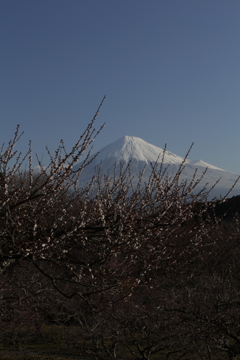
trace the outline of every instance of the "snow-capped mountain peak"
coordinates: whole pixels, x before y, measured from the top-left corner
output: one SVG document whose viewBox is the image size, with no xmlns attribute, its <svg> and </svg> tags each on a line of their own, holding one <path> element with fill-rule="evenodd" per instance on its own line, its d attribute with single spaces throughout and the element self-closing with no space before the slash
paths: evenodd
<svg viewBox="0 0 240 360">
<path fill-rule="evenodd" d="M 149 143 L 145 141 L 140 138 L 132 136 L 124 136 L 107 146 L 102 149 L 99 153 L 97 159 L 98 162 L 108 158 L 114 159 L 116 164 L 123 161 L 127 163 L 131 160 L 136 159 L 134 160 L 146 162 L 147 164 L 152 163 L 159 162 L 179 164 L 183 162 L 183 158 L 176 155 L 168 151 L 164 151 L 163 149 Z"/>
<path fill-rule="evenodd" d="M 131 136 L 125 136 L 101 149 L 98 154 L 82 172 L 79 181 L 80 186 L 90 182 L 96 172 L 100 171 L 102 175 L 113 175 L 115 170 L 119 170 L 123 167 L 130 163 L 131 176 L 133 180 L 132 186 L 138 183 L 139 174 L 143 171 L 142 178 L 142 183 L 147 182 L 152 172 L 152 168 L 151 164 L 159 163 L 167 170 L 167 174 L 174 174 L 178 170 L 184 159 L 181 157 L 147 142 L 137 137 Z M 209 189 L 215 184 L 214 190 L 211 192 L 211 196 L 223 196 L 230 190 L 237 179 L 238 175 L 228 172 L 213 165 L 207 163 L 201 160 L 194 160 L 186 159 L 184 166 L 181 172 L 181 180 L 192 182 L 193 177 L 201 179 L 198 188 L 201 189 L 206 185 Z M 237 184 L 230 195 L 240 195 L 240 183 Z M 208 169 L 202 180 L 201 175 L 207 167 Z M 81 164 L 77 164 L 72 170 L 77 170 Z M 197 176 L 195 173 L 197 168 Z"/>
</svg>

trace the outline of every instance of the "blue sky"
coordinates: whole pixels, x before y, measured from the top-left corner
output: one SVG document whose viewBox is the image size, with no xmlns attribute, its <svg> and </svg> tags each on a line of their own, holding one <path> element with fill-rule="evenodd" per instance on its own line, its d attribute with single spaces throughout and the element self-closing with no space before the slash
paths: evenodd
<svg viewBox="0 0 240 360">
<path fill-rule="evenodd" d="M 1 123 L 0 142 L 8 142 L 18 123 L 25 132 L 18 149 L 22 150 L 30 138 L 33 143 L 33 151 L 47 162 L 46 145 L 54 151 L 63 137 L 68 150 L 85 128 L 106 93 L 107 97 L 96 124 L 107 123 L 95 143 L 95 151 L 125 135 L 137 136 L 161 148 L 167 143 L 167 149 L 181 156 L 185 155 L 191 143 L 195 143 L 189 158 L 203 160 L 216 166 L 240 174 L 240 48 L 239 44 L 240 24 L 240 0 L 54 0 L 0 0 L 0 41 L 1 45 L 0 68 Z"/>
</svg>

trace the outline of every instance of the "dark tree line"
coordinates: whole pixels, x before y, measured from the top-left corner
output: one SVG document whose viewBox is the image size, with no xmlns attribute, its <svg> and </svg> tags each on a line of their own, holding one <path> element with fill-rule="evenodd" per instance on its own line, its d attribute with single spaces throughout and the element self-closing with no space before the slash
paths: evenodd
<svg viewBox="0 0 240 360">
<path fill-rule="evenodd" d="M 94 128 L 97 113 L 70 152 L 66 151 L 63 141 L 53 155 L 49 154 L 49 165 L 45 168 L 40 160 L 37 173 L 32 167 L 31 147 L 24 157 L 14 150 L 19 138 L 18 128 L 13 139 L 1 149 L 0 206 L 0 277 L 1 337 L 7 336 L 17 348 L 25 330 L 35 336 L 41 336 L 42 327 L 46 324 L 57 324 L 63 331 L 66 342 L 78 350 L 82 357 L 94 359 L 218 359 L 237 359 L 240 353 L 240 298 L 239 271 L 240 257 L 238 216 L 227 218 L 219 215 L 218 210 L 225 200 L 208 202 L 208 192 L 205 187 L 199 193 L 193 193 L 200 180 L 196 172 L 191 183 L 179 181 L 184 161 L 177 174 L 169 175 L 161 169 L 157 171 L 154 165 L 148 183 L 142 183 L 140 173 L 138 186 L 133 188 L 130 170 L 122 168 L 119 177 L 101 176 L 99 171 L 88 186 L 81 188 L 77 185 L 82 169 L 89 164 L 92 140 L 101 131 Z M 85 154 L 86 159 L 79 171 L 72 172 L 73 165 Z M 27 159 L 29 169 L 21 170 Z"/>
</svg>

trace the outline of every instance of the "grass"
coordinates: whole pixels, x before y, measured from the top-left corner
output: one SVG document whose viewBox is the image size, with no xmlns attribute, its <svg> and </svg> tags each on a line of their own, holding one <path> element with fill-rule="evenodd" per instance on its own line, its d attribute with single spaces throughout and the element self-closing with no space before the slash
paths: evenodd
<svg viewBox="0 0 240 360">
<path fill-rule="evenodd" d="M 10 332 L 5 332 L 0 339 L 0 359 L 7 360 L 17 359 L 20 360 L 56 360 L 77 359 L 81 360 L 95 358 L 91 340 L 82 337 L 81 329 L 73 326 L 60 326 L 53 325 L 49 326 L 45 326 L 39 335 L 34 334 L 34 329 L 23 329 L 17 334 L 20 342 L 13 342 L 13 334 Z M 136 359 L 121 343 L 118 347 L 118 354 L 117 358 L 127 360 Z M 167 349 L 159 352 L 151 357 L 151 360 L 166 360 L 169 351 Z M 228 360 L 228 355 L 213 348 L 213 352 L 215 353 L 214 360 Z M 200 360 L 198 354 L 189 353 L 181 357 L 181 360 Z M 110 339 L 106 339 L 105 345 L 110 349 L 112 344 Z M 179 358 L 180 353 L 177 353 L 168 358 L 172 360 Z M 136 351 L 136 349 L 131 341 L 129 341 L 129 346 Z M 80 348 L 87 349 L 85 356 L 81 355 L 84 352 Z M 235 358 L 235 360 L 240 360 L 240 356 Z M 103 358 L 105 357 L 104 352 L 101 352 Z"/>
<path fill-rule="evenodd" d="M 0 358 L 6 360 L 14 359 L 25 360 L 46 360 L 50 359 L 61 360 L 68 358 L 71 359 L 79 359 L 79 350 L 66 340 L 64 334 L 65 331 L 63 327 L 52 325 L 54 326 L 45 326 L 39 335 L 34 334 L 34 330 L 28 329 L 22 330 L 18 333 L 17 342 L 12 333 L 13 332 L 6 332 L 1 336 L 0 345 Z"/>
<path fill-rule="evenodd" d="M 4 360 L 12 360 L 13 358 L 17 360 L 66 360 L 66 357 L 62 358 L 64 357 L 47 356 L 39 355 L 20 355 L 1 355 L 1 359 Z M 69 359 L 71 359 L 70 357 Z M 72 359 L 74 359 L 73 357 Z"/>
</svg>

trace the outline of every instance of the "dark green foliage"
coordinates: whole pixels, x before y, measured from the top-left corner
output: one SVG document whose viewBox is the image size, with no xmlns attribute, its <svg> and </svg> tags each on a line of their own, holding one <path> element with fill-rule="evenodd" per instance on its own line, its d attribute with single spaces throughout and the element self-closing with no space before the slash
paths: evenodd
<svg viewBox="0 0 240 360">
<path fill-rule="evenodd" d="M 227 220 L 232 220 L 236 217 L 239 217 L 240 211 L 240 195 L 238 196 L 234 196 L 231 198 L 227 199 L 223 202 L 217 202 L 216 205 L 215 209 L 215 213 L 218 218 L 223 218 Z"/>
</svg>

